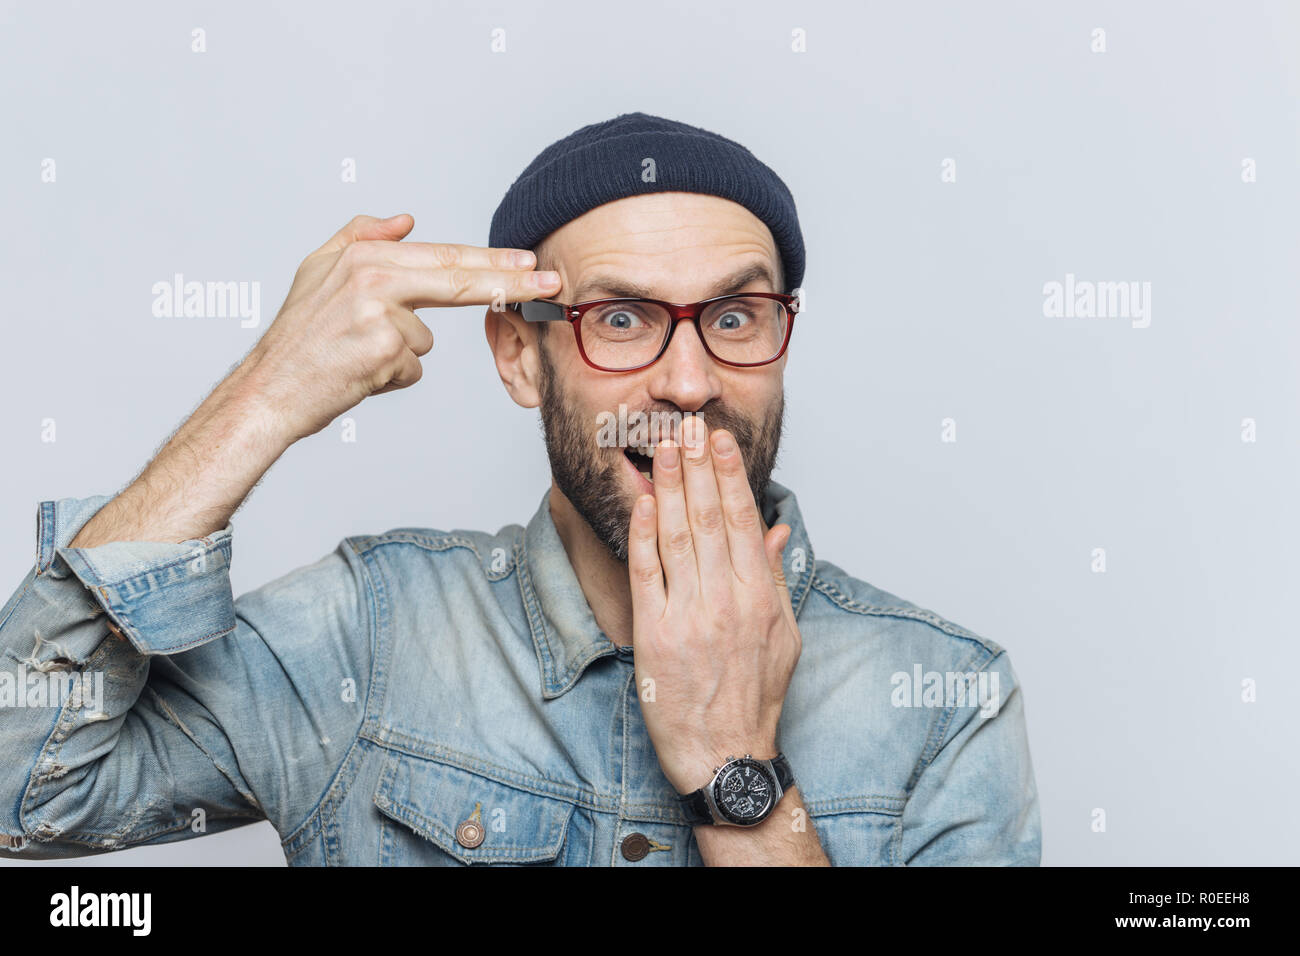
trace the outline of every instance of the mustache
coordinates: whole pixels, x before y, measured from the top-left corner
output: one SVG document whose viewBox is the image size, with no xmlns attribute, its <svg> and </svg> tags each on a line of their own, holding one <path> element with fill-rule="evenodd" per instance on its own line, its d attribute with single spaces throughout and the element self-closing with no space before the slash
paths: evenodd
<svg viewBox="0 0 1300 956">
<path fill-rule="evenodd" d="M 664 439 L 671 439 L 680 446 L 683 442 L 682 431 L 688 418 L 697 417 L 703 421 L 709 434 L 720 428 L 729 431 L 743 449 L 751 446 L 759 430 L 749 418 L 730 409 L 719 400 L 714 400 L 697 410 L 686 411 L 672 404 L 658 404 L 629 411 L 626 404 L 619 404 L 617 412 L 603 411 L 596 415 L 596 441 L 601 448 L 633 449 L 651 452 Z"/>
</svg>

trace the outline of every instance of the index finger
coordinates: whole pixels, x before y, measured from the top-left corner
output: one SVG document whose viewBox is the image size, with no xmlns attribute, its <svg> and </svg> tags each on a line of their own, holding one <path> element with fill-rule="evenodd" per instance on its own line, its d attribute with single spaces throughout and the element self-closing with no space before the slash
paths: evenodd
<svg viewBox="0 0 1300 956">
<path fill-rule="evenodd" d="M 391 300 L 411 309 L 435 306 L 459 306 L 524 301 L 554 295 L 560 289 L 560 277 L 556 271 L 534 271 L 535 255 L 528 250 L 449 243 L 405 242 L 378 240 L 363 240 L 352 244 L 335 260 L 336 280 L 339 284 L 359 277 L 368 284 L 382 285 Z"/>
<path fill-rule="evenodd" d="M 454 243 L 392 241 L 376 239 L 357 241 L 357 245 L 363 247 L 360 253 L 368 260 L 372 254 L 376 260 L 414 268 L 447 269 L 466 269 L 529 272 L 536 266 L 536 257 L 531 250 L 497 247 L 485 247 Z"/>
<path fill-rule="evenodd" d="M 438 269 L 380 264 L 366 265 L 361 268 L 371 274 L 360 280 L 387 300 L 411 309 L 430 307 L 454 307 L 488 303 L 495 308 L 508 302 L 526 301 L 555 294 L 561 285 L 557 273 L 518 270 L 512 271 L 460 268 Z"/>
</svg>

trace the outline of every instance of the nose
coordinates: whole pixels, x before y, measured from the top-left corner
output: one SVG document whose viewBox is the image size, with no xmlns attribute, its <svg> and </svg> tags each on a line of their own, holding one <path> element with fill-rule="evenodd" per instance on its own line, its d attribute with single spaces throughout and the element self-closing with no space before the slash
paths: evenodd
<svg viewBox="0 0 1300 956">
<path fill-rule="evenodd" d="M 717 374 L 717 365 L 705 349 L 694 323 L 689 319 L 679 319 L 667 350 L 650 369 L 648 387 L 651 398 L 672 403 L 685 412 L 696 411 L 721 394 L 721 382 Z"/>
</svg>

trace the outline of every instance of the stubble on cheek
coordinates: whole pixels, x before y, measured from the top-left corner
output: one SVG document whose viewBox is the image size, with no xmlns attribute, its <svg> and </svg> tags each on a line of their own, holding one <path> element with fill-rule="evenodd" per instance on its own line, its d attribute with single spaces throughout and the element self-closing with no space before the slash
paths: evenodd
<svg viewBox="0 0 1300 956">
<path fill-rule="evenodd" d="M 540 349 L 542 369 L 542 393 L 541 418 L 550 466 L 556 485 L 592 529 L 595 535 L 618 561 L 625 563 L 627 559 L 627 542 L 631 513 L 630 492 L 622 478 L 621 449 L 600 448 L 597 442 L 596 416 L 592 415 L 589 422 L 577 403 L 569 401 L 559 385 L 559 379 L 544 344 Z"/>
</svg>

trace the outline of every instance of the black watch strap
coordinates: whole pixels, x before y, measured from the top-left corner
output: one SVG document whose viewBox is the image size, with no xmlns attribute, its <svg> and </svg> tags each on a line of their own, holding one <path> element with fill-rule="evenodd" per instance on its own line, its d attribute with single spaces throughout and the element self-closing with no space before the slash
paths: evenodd
<svg viewBox="0 0 1300 956">
<path fill-rule="evenodd" d="M 689 794 L 679 797 L 682 811 L 689 826 L 695 826 L 714 823 L 713 819 L 704 796 L 704 789 L 700 788 Z"/>
<path fill-rule="evenodd" d="M 783 792 L 790 790 L 794 785 L 794 779 L 791 767 L 783 752 L 771 760 L 771 764 L 776 774 L 778 783 L 779 783 Z"/>
<path fill-rule="evenodd" d="M 715 823 L 705 797 L 705 788 L 701 788 L 689 794 L 679 796 L 680 806 L 689 826 L 707 825 Z M 791 767 L 784 754 L 780 753 L 770 761 L 778 783 L 783 793 L 791 789 L 795 783 Z"/>
</svg>

